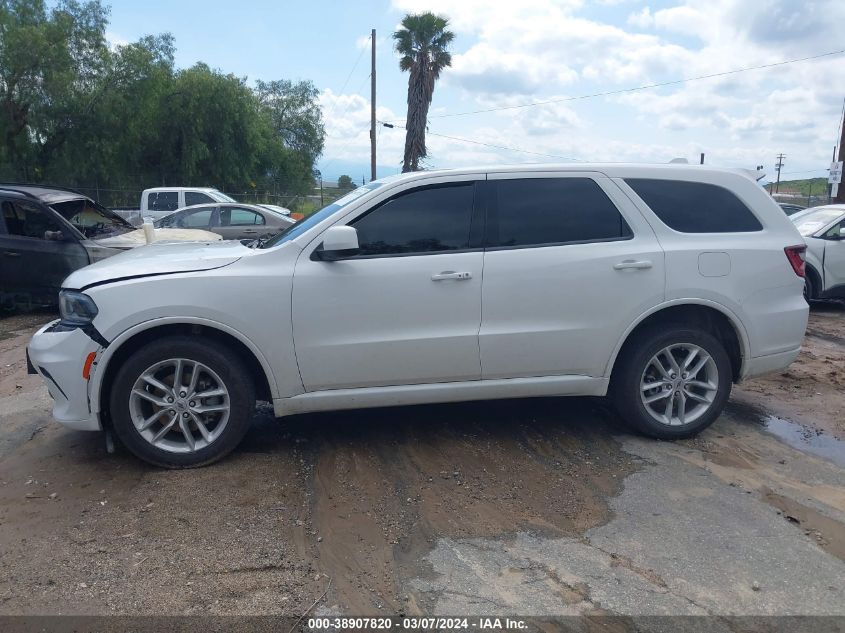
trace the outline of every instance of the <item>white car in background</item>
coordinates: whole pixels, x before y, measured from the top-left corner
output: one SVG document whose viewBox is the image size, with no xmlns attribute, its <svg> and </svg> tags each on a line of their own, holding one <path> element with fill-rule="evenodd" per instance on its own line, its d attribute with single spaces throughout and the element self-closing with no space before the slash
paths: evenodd
<svg viewBox="0 0 845 633">
<path fill-rule="evenodd" d="M 114 212 L 135 226 L 142 224 L 144 218 L 150 218 L 155 221 L 164 217 L 179 209 L 189 206 L 211 203 L 236 203 L 234 199 L 215 189 L 207 187 L 157 187 L 144 190 L 141 195 L 139 209 L 114 209 Z"/>
<path fill-rule="evenodd" d="M 72 273 L 60 294 L 61 318 L 36 332 L 28 348 L 33 370 L 43 377 L 55 402 L 54 417 L 73 429 L 110 430 L 137 456 L 159 466 L 179 468 L 208 464 L 231 452 L 248 430 L 256 400 L 270 401 L 277 416 L 313 411 L 532 396 L 609 395 L 622 418 L 643 433 L 666 440 L 691 436 L 714 422 L 728 399 L 732 383 L 788 366 L 798 355 L 807 322 L 802 237 L 776 203 L 746 174 L 704 167 L 674 165 L 573 164 L 414 172 L 365 184 L 254 249 L 235 242 L 147 246 Z"/>
<path fill-rule="evenodd" d="M 805 256 L 806 262 L 805 297 L 808 302 L 819 299 L 845 299 L 845 205 L 827 205 L 806 210 L 790 218 L 806 241 L 807 249 Z"/>
</svg>

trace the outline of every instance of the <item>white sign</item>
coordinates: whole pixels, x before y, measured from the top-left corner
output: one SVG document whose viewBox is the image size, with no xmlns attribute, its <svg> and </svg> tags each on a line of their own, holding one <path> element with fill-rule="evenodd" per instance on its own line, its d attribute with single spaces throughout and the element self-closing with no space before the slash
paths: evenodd
<svg viewBox="0 0 845 633">
<path fill-rule="evenodd" d="M 830 167 L 828 183 L 831 184 L 840 184 L 842 179 L 843 161 L 838 162 L 832 162 Z"/>
</svg>

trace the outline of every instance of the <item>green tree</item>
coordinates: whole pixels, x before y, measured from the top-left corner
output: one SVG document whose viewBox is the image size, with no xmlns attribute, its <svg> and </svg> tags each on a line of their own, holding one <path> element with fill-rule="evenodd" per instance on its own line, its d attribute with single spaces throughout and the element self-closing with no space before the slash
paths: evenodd
<svg viewBox="0 0 845 633">
<path fill-rule="evenodd" d="M 0 0 L 0 179 L 16 179 L 111 191 L 103 201 L 113 205 L 137 204 L 137 190 L 156 185 L 212 185 L 228 191 L 270 191 L 274 193 L 307 193 L 313 186 L 312 166 L 322 152 L 325 135 L 316 87 L 306 81 L 259 82 L 254 89 L 242 78 L 220 72 L 201 63 L 184 70 L 174 69 L 174 40 L 169 34 L 147 36 L 134 43 L 109 49 L 104 39 L 107 11 L 96 1 L 58 0 L 48 9 L 44 0 Z"/>
<path fill-rule="evenodd" d="M 355 185 L 349 175 L 341 175 L 338 179 L 337 184 L 338 188 L 343 189 L 354 189 Z"/>
<path fill-rule="evenodd" d="M 262 116 L 252 92 L 244 79 L 212 71 L 207 65 L 199 63 L 192 67 L 177 73 L 172 88 L 164 101 L 159 120 L 163 142 L 160 160 L 161 180 L 171 184 L 197 185 L 210 184 L 229 190 L 242 188 L 253 180 L 258 172 L 262 136 L 269 135 L 268 120 Z"/>
<path fill-rule="evenodd" d="M 161 159 L 171 149 L 163 135 L 162 121 L 170 116 L 169 99 L 174 88 L 174 48 L 172 35 L 146 36 L 135 43 L 119 47 L 109 57 L 109 68 L 102 73 L 93 91 L 94 105 L 86 115 L 78 120 L 60 151 L 53 154 L 47 168 L 49 178 L 67 185 L 89 187 L 100 184 L 111 189 L 142 189 L 161 182 Z M 124 206 L 138 203 L 133 196 L 108 198 L 112 203 Z"/>
<path fill-rule="evenodd" d="M 104 37 L 108 11 L 96 0 L 82 3 L 75 0 L 60 0 L 48 11 L 43 0 L 0 0 L 0 127 L 3 131 L 0 171 L 17 178 L 28 179 L 41 177 L 46 159 L 63 145 L 68 133 L 93 104 L 89 97 L 93 83 L 107 62 L 108 50 Z"/>
<path fill-rule="evenodd" d="M 318 99 L 320 93 L 310 81 L 293 82 L 288 80 L 279 80 L 267 82 L 258 80 L 255 91 L 260 105 L 269 119 L 271 134 L 265 146 L 265 171 L 262 177 L 262 183 L 267 190 L 274 192 L 280 190 L 303 194 L 314 186 L 313 168 L 324 147 L 325 131 Z"/>
<path fill-rule="evenodd" d="M 447 30 L 448 20 L 431 12 L 417 14 L 408 14 L 403 18 L 400 29 L 393 33 L 396 51 L 401 55 L 399 64 L 401 70 L 409 72 L 407 101 L 406 136 L 403 163 L 403 172 L 419 170 L 419 160 L 427 155 L 425 140 L 428 111 L 432 100 L 435 83 L 443 69 L 451 65 L 451 55 L 447 48 L 454 38 L 454 33 Z"/>
<path fill-rule="evenodd" d="M 282 140 L 286 147 L 300 151 L 314 160 L 320 156 L 324 146 L 325 132 L 318 100 L 319 92 L 312 82 L 308 81 L 293 82 L 288 80 L 279 80 L 267 82 L 259 80 L 256 84 L 256 91 L 260 104 L 269 110 L 274 131 Z"/>
</svg>

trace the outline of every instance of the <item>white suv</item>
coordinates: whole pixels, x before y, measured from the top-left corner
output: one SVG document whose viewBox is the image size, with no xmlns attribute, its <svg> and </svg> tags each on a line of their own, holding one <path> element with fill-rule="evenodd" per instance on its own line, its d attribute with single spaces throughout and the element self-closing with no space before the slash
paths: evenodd
<svg viewBox="0 0 845 633">
<path fill-rule="evenodd" d="M 698 166 L 614 165 L 520 166 L 516 167 L 424 172 L 391 177 L 365 185 L 254 249 L 230 242 L 207 244 L 152 244 L 81 269 L 67 278 L 60 296 L 61 319 L 38 331 L 28 348 L 34 370 L 43 376 L 55 401 L 54 416 L 72 429 L 110 429 L 138 457 L 167 468 L 208 464 L 231 451 L 246 433 L 256 399 L 271 401 L 277 417 L 310 411 L 531 396 L 610 395 L 622 417 L 645 434 L 666 439 L 690 436 L 712 423 L 726 402 L 733 382 L 788 366 L 798 354 L 809 311 L 803 296 L 803 239 L 777 205 L 748 175 Z"/>
</svg>

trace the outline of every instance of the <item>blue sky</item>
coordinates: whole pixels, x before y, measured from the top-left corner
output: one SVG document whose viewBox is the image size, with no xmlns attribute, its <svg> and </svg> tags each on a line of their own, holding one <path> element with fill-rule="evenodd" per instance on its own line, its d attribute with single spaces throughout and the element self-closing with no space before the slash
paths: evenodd
<svg viewBox="0 0 845 633">
<path fill-rule="evenodd" d="M 763 164 L 771 174 L 776 153 L 787 153 L 784 178 L 824 175 L 836 135 L 845 82 L 845 56 L 633 93 L 466 116 L 443 116 L 614 90 L 812 55 L 843 48 L 841 24 L 845 23 L 845 3 L 829 0 L 803 3 L 790 0 L 660 0 L 528 0 L 505 2 L 486 0 L 372 0 L 353 2 L 168 2 L 111 1 L 110 41 L 130 42 L 145 34 L 169 32 L 175 36 L 177 65 L 184 68 L 198 61 L 250 79 L 311 79 L 321 91 L 328 138 L 319 166 L 328 180 L 346 172 L 358 181 L 368 171 L 369 53 L 366 40 L 371 28 L 377 28 L 379 119 L 403 120 L 407 76 L 400 72 L 388 38 L 406 12 L 430 10 L 449 16 L 455 36 L 453 65 L 438 83 L 430 112 L 429 167 L 516 162 L 561 162 L 562 157 L 593 161 L 666 162 L 676 156 L 696 160 L 702 150 L 711 164 L 748 167 Z M 403 131 L 379 129 L 379 175 L 395 173 L 401 161 Z"/>
</svg>

